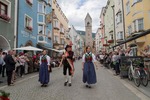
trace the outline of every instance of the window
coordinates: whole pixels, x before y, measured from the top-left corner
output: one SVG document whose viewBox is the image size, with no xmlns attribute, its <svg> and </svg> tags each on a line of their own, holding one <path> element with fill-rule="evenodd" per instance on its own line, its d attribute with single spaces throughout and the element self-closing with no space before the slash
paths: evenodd
<svg viewBox="0 0 150 100">
<path fill-rule="evenodd" d="M 134 29 L 134 31 L 138 30 L 136 28 L 137 26 L 136 25 L 136 21 L 137 20 L 133 21 Z"/>
<path fill-rule="evenodd" d="M 58 29 L 58 20 L 54 20 L 54 27 L 57 27 Z"/>
<path fill-rule="evenodd" d="M 11 2 L 7 1 L 3 2 L 4 1 L 0 1 L 0 18 L 4 20 L 9 21 L 10 20 L 11 10 Z"/>
<path fill-rule="evenodd" d="M 43 14 L 38 14 L 38 22 L 41 23 L 45 23 L 45 15 Z"/>
<path fill-rule="evenodd" d="M 128 28 L 128 34 L 130 35 L 132 31 L 132 29 L 131 24 Z"/>
<path fill-rule="evenodd" d="M 1 2 L 0 3 L 0 15 L 7 15 L 7 5 L 6 5 Z"/>
<path fill-rule="evenodd" d="M 25 28 L 31 31 L 32 31 L 32 18 L 27 15 L 25 15 Z"/>
<path fill-rule="evenodd" d="M 64 39 L 61 39 L 61 44 L 65 44 L 65 43 Z"/>
<path fill-rule="evenodd" d="M 144 29 L 143 20 L 144 19 L 138 19 L 138 30 L 143 30 Z"/>
<path fill-rule="evenodd" d="M 130 2 L 128 1 L 126 5 L 126 14 L 130 13 Z"/>
<path fill-rule="evenodd" d="M 45 34 L 44 29 L 44 25 L 40 24 L 38 26 L 38 34 Z"/>
<path fill-rule="evenodd" d="M 116 20 L 117 24 L 121 23 L 122 21 L 122 13 L 121 12 L 117 14 L 117 16 Z"/>
<path fill-rule="evenodd" d="M 123 39 L 123 32 L 121 31 L 122 32 L 118 32 L 117 37 L 117 39 Z"/>
<path fill-rule="evenodd" d="M 45 8 L 44 3 L 39 2 L 38 5 L 38 12 L 41 13 L 45 13 Z"/>
<path fill-rule="evenodd" d="M 54 36 L 54 39 L 55 43 L 58 43 L 58 36 Z"/>
</svg>

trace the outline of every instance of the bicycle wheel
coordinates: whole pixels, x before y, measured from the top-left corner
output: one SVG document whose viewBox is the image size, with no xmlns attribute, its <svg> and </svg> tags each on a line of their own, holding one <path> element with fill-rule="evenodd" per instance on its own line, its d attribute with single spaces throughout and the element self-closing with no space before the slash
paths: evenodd
<svg viewBox="0 0 150 100">
<path fill-rule="evenodd" d="M 148 77 L 146 73 L 145 74 L 145 70 L 142 74 L 142 85 L 146 87 L 148 84 Z"/>
<path fill-rule="evenodd" d="M 134 82 L 137 87 L 139 87 L 141 83 L 140 75 L 139 75 L 138 71 L 135 71 L 134 78 Z"/>
<path fill-rule="evenodd" d="M 132 73 L 130 68 L 129 67 L 128 74 L 128 79 L 131 81 L 133 78 Z"/>
</svg>

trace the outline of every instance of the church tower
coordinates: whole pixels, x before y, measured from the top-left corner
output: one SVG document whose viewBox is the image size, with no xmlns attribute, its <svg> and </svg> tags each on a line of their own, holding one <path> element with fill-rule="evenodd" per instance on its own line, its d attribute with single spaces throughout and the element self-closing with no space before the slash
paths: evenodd
<svg viewBox="0 0 150 100">
<path fill-rule="evenodd" d="M 86 16 L 85 21 L 85 29 L 86 35 L 85 33 L 86 37 L 86 41 L 85 44 L 86 46 L 90 46 L 92 49 L 93 44 L 92 33 L 92 19 L 90 15 L 89 16 L 89 12 Z"/>
</svg>

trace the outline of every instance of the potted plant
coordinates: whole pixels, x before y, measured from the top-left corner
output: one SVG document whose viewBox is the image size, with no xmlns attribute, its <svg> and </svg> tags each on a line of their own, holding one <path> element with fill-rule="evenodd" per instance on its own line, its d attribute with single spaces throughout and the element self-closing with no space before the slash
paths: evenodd
<svg viewBox="0 0 150 100">
<path fill-rule="evenodd" d="M 1 90 L 0 91 L 0 100 L 11 100 L 8 98 L 10 95 L 10 93 L 6 93 L 5 91 Z"/>
<path fill-rule="evenodd" d="M 26 0 L 29 5 L 32 5 L 32 2 L 30 0 Z"/>
<path fill-rule="evenodd" d="M 0 18 L 1 18 L 7 21 L 10 21 L 10 17 L 4 14 L 2 14 L 4 15 L 0 14 Z"/>
<path fill-rule="evenodd" d="M 29 26 L 26 26 L 27 29 L 31 31 L 32 31 L 33 28 Z"/>
</svg>

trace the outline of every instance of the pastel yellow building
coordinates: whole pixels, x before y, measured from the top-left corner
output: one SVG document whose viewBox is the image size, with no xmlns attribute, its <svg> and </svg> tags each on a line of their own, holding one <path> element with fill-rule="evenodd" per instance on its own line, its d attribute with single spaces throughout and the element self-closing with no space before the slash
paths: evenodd
<svg viewBox="0 0 150 100">
<path fill-rule="evenodd" d="M 136 36 L 138 34 L 140 34 L 145 31 L 149 29 L 150 29 L 150 8 L 149 3 L 150 5 L 150 0 L 123 0 L 124 8 L 125 23 L 125 27 L 126 39 L 129 38 Z M 139 55 L 139 50 L 145 49 L 144 48 L 145 46 L 150 45 L 150 35 L 146 35 L 146 36 L 141 37 L 137 39 L 127 43 L 127 46 L 131 47 L 133 51 L 133 55 Z"/>
<path fill-rule="evenodd" d="M 66 38 L 66 36 L 68 29 L 68 24 L 69 22 L 67 18 L 61 9 L 57 1 L 58 0 L 52 0 L 53 17 L 53 38 L 54 36 L 53 43 L 53 47 L 56 49 L 64 49 L 64 45 L 66 44 L 68 38 Z"/>
</svg>

